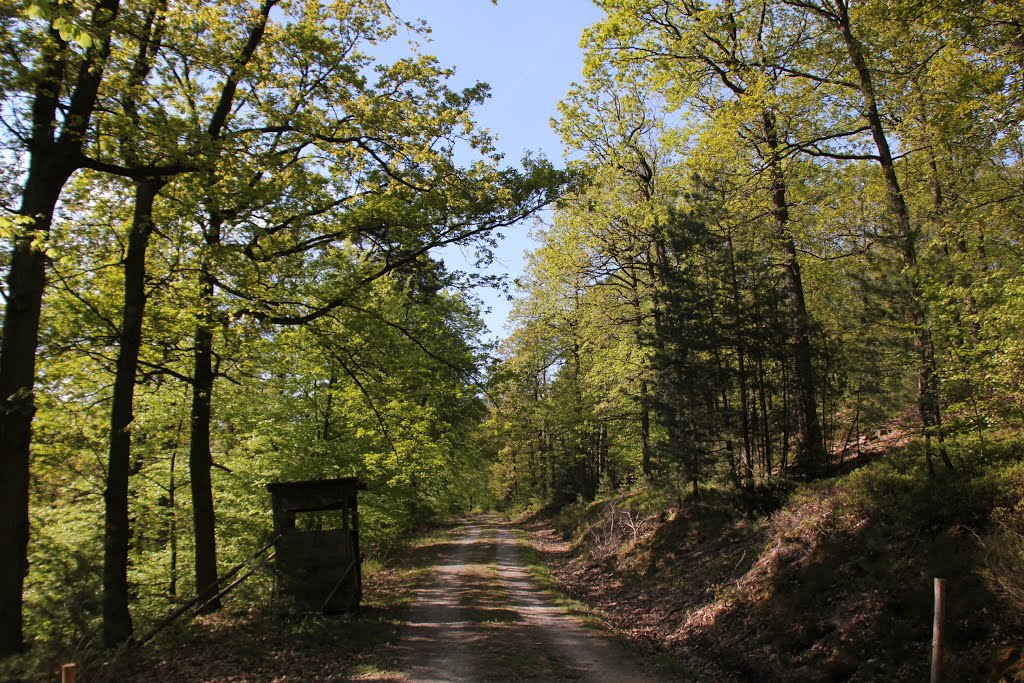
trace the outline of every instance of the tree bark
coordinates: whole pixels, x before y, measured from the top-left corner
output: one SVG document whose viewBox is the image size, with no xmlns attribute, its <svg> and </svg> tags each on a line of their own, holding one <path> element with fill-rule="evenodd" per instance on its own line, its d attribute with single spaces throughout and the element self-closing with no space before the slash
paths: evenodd
<svg viewBox="0 0 1024 683">
<path fill-rule="evenodd" d="M 195 571 L 197 595 L 204 599 L 212 598 L 218 591 L 215 526 L 215 515 L 211 479 L 212 459 L 210 446 L 212 394 L 214 386 L 212 313 L 211 309 L 214 290 L 214 283 L 209 260 L 205 256 L 200 268 L 199 283 L 202 312 L 194 334 L 194 365 L 190 419 L 190 442 L 189 465 L 195 547 Z M 204 608 L 208 611 L 219 609 L 220 600 L 213 600 Z"/>
<path fill-rule="evenodd" d="M 771 478 L 773 471 L 772 441 L 769 420 L 769 413 L 765 372 L 762 354 L 759 349 L 757 356 L 758 388 L 758 402 L 760 407 L 761 417 L 760 423 L 761 427 L 762 452 L 765 478 Z"/>
<path fill-rule="evenodd" d="M 134 415 L 134 392 L 137 376 L 146 298 L 146 260 L 150 239 L 154 229 L 153 211 L 157 195 L 167 182 L 166 178 L 143 178 L 135 181 L 134 211 L 123 268 L 124 272 L 122 314 L 112 400 L 105 507 L 103 592 L 103 634 L 105 645 L 112 648 L 129 639 L 134 632 L 129 607 L 128 569 L 131 534 L 129 515 L 129 481 L 131 474 L 131 432 Z M 148 10 L 143 33 L 122 101 L 123 111 L 138 126 L 138 108 L 137 93 L 141 92 L 152 66 L 164 26 L 159 14 L 166 8 L 165 3 L 157 3 Z M 129 136 L 124 141 L 125 159 L 131 167 L 141 164 L 138 152 L 139 140 Z"/>
<path fill-rule="evenodd" d="M 23 196 L 21 215 L 36 217 L 15 240 L 7 286 L 8 296 L 0 356 L 0 486 L 0 579 L 0 657 L 22 650 L 22 591 L 28 568 L 27 548 L 29 537 L 29 487 L 31 427 L 36 408 L 34 400 L 35 363 L 42 298 L 45 281 L 45 255 L 35 240 L 48 234 L 59 193 L 70 172 L 54 174 L 51 168 L 30 173 Z"/>
<path fill-rule="evenodd" d="M 56 95 L 64 76 L 63 47 L 52 34 L 54 48 L 43 56 L 44 65 L 33 106 L 33 123 L 28 174 L 23 190 L 19 215 L 25 222 L 14 242 L 7 279 L 7 300 L 0 351 L 0 507 L 0 579 L 0 657 L 22 650 L 22 597 L 24 580 L 28 570 L 30 449 L 32 420 L 35 412 L 34 393 L 35 362 L 42 298 L 45 281 L 45 256 L 37 241 L 49 234 L 53 214 L 62 189 L 76 166 L 68 158 L 66 145 L 59 145 L 54 136 L 57 103 Z"/>
<path fill-rule="evenodd" d="M 177 484 L 175 473 L 178 449 L 176 441 L 171 453 L 168 492 L 169 538 L 170 552 L 168 574 L 168 594 L 172 597 L 177 597 L 178 566 L 177 512 L 176 501 Z"/>
<path fill-rule="evenodd" d="M 153 229 L 153 208 L 156 196 L 165 181 L 153 179 L 144 179 L 136 183 L 134 215 L 124 265 L 124 300 L 112 404 L 107 483 L 105 502 L 103 625 L 104 644 L 112 648 L 131 637 L 133 629 L 128 604 L 129 600 L 127 576 L 131 532 L 128 505 L 134 392 L 141 344 L 143 319 L 146 300 L 145 283 L 146 254 Z"/>
<path fill-rule="evenodd" d="M 638 405 L 640 413 L 641 465 L 641 470 L 645 478 L 651 478 L 653 474 L 652 452 L 650 424 L 651 404 L 647 374 L 647 362 L 641 369 L 642 375 L 639 384 Z M 634 312 L 635 320 L 634 337 L 638 348 L 643 349 L 646 343 L 644 336 L 644 320 L 639 283 L 639 278 L 631 268 L 629 280 L 631 291 L 631 302 Z M 652 281 L 652 291 L 658 284 Z"/>
</svg>

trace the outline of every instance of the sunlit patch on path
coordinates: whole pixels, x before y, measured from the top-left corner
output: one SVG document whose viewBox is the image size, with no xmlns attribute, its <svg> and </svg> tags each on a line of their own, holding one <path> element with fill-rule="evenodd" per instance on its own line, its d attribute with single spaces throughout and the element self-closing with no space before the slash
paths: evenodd
<svg viewBox="0 0 1024 683">
<path fill-rule="evenodd" d="M 582 680 L 625 683 L 630 682 L 642 683 L 653 680 L 623 658 L 605 638 L 586 629 L 547 599 L 523 567 L 515 538 L 508 529 L 503 528 L 498 530 L 498 569 L 502 582 L 510 597 L 511 607 L 525 618 L 529 626 L 541 633 Z"/>
<path fill-rule="evenodd" d="M 468 577 L 468 555 L 479 540 L 481 526 L 468 526 L 465 535 L 453 543 L 453 550 L 435 567 L 431 580 L 417 591 L 402 638 L 398 648 L 407 669 L 408 680 L 420 682 L 437 681 L 471 681 L 476 667 L 471 654 L 471 642 L 475 637 L 474 630 L 466 615 L 461 599 Z"/>
</svg>

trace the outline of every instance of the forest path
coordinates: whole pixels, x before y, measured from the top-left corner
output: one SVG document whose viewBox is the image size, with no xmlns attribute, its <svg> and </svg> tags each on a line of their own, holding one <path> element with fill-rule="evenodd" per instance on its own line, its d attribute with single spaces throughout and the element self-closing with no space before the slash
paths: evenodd
<svg viewBox="0 0 1024 683">
<path fill-rule="evenodd" d="M 467 521 L 441 561 L 436 564 L 427 583 L 418 589 L 398 643 L 394 647 L 404 672 L 401 679 L 407 683 L 513 681 L 575 681 L 651 683 L 655 680 L 625 658 L 619 647 L 606 636 L 584 626 L 553 604 L 534 582 L 523 565 L 516 535 L 496 517 L 486 516 Z"/>
</svg>

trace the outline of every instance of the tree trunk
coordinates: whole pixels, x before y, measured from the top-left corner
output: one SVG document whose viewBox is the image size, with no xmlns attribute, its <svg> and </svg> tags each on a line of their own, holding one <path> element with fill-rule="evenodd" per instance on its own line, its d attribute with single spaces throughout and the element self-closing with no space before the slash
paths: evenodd
<svg viewBox="0 0 1024 683">
<path fill-rule="evenodd" d="M 650 478 L 653 473 L 652 458 L 652 449 L 650 441 L 650 402 L 648 384 L 647 380 L 641 380 L 640 385 L 641 432 L 642 468 L 642 473 L 646 478 Z"/>
<path fill-rule="evenodd" d="M 335 387 L 338 381 L 337 370 L 333 362 L 327 384 L 324 413 L 322 427 L 322 434 L 321 438 L 325 442 L 329 441 L 333 438 L 331 433 L 332 429 L 333 397 Z"/>
<path fill-rule="evenodd" d="M 118 339 L 118 351 L 112 400 L 107 483 L 105 494 L 103 636 L 107 647 L 114 647 L 131 637 L 133 627 L 129 609 L 128 570 L 131 533 L 129 517 L 129 480 L 131 473 L 131 435 L 134 397 L 146 299 L 145 280 L 147 250 L 154 227 L 153 210 L 156 198 L 167 180 L 157 178 L 145 178 L 136 181 L 133 219 L 124 262 L 122 321 Z M 153 51 L 159 42 L 160 24 L 155 23 L 160 8 L 154 6 L 148 11 L 144 33 L 148 39 L 140 41 L 140 48 L 129 78 L 128 94 L 122 101 L 125 112 L 133 122 L 138 122 L 136 93 L 140 91 L 152 66 Z M 125 157 L 130 165 L 138 165 L 137 140 L 125 140 Z"/>
<path fill-rule="evenodd" d="M 787 299 L 793 344 L 792 348 L 797 421 L 796 430 L 797 441 L 796 448 L 798 466 L 807 474 L 819 474 L 823 472 L 827 457 L 824 447 L 821 424 L 818 416 L 809 331 L 810 326 L 805 301 L 800 270 L 795 245 L 791 238 L 783 242 L 787 290 Z"/>
<path fill-rule="evenodd" d="M 106 647 L 114 647 L 130 637 L 133 629 L 128 603 L 129 599 L 127 578 L 130 538 L 128 503 L 134 392 L 141 344 L 143 318 L 146 299 L 145 286 L 145 260 L 153 225 L 152 212 L 156 196 L 164 183 L 160 180 L 146 179 L 136 183 L 134 215 L 124 265 L 124 284 L 122 322 L 118 340 L 118 353 L 112 403 L 107 482 L 105 496 L 104 566 L 103 573 L 103 636 Z"/>
<path fill-rule="evenodd" d="M 785 473 L 789 467 L 790 437 L 790 410 L 788 374 L 786 364 L 782 365 L 782 404 L 781 413 L 783 422 L 782 425 L 781 446 L 780 463 L 780 472 Z"/>
<path fill-rule="evenodd" d="M 912 323 L 914 330 L 913 344 L 918 357 L 918 409 L 926 440 L 926 451 L 931 469 L 930 439 L 935 434 L 941 443 L 939 452 L 945 466 L 951 471 L 955 469 L 944 447 L 941 410 L 932 336 L 918 270 L 916 235 L 912 227 L 908 205 L 899 182 L 888 141 L 879 111 L 872 75 L 859 40 L 854 36 L 845 5 L 840 5 L 836 20 L 852 64 L 857 73 L 861 92 L 864 99 L 865 113 L 877 152 L 887 191 L 887 202 L 895 220 L 906 272 Z"/>
<path fill-rule="evenodd" d="M 797 429 L 797 465 L 805 474 L 814 475 L 823 472 L 826 459 L 817 408 L 810 339 L 810 326 L 796 246 L 789 228 L 789 211 L 785 176 L 780 161 L 778 132 L 775 117 L 771 109 L 762 111 L 762 123 L 768 151 L 766 160 L 771 180 L 772 212 L 776 241 L 782 247 L 791 340 L 791 353 L 795 374 Z"/>
<path fill-rule="evenodd" d="M 45 256 L 37 240 L 48 237 L 54 211 L 62 189 L 75 167 L 70 160 L 68 147 L 55 141 L 57 99 L 65 74 L 64 46 L 55 31 L 51 31 L 51 42 L 45 47 L 41 60 L 43 67 L 32 108 L 32 135 L 28 144 L 29 164 L 19 215 L 25 221 L 13 244 L 7 282 L 7 298 L 0 351 L 0 517 L 0 599 L 0 657 L 22 650 L 22 591 L 28 569 L 30 448 L 32 421 L 35 413 L 34 388 L 36 352 L 45 276 Z"/>
<path fill-rule="evenodd" d="M 758 399 L 761 415 L 761 428 L 762 450 L 764 465 L 764 478 L 771 478 L 773 471 L 772 439 L 770 430 L 768 400 L 767 396 L 765 371 L 762 354 L 758 352 L 757 359 L 758 381 Z"/>
<path fill-rule="evenodd" d="M 171 453 L 168 492 L 169 538 L 170 554 L 168 572 L 168 593 L 172 598 L 177 596 L 178 570 L 178 551 L 176 498 L 177 484 L 175 472 L 178 450 L 178 445 L 176 441 Z"/>
<path fill-rule="evenodd" d="M 721 401 L 720 412 L 723 421 L 722 425 L 725 436 L 724 447 L 729 466 L 730 479 L 737 490 L 742 489 L 742 481 L 740 475 L 739 466 L 735 453 L 735 445 L 731 436 L 733 432 L 733 426 L 726 378 L 726 369 L 719 350 L 715 348 L 714 355 L 718 379 L 716 383 L 718 394 L 717 398 Z M 712 397 L 711 407 L 716 408 L 714 395 Z"/>
<path fill-rule="evenodd" d="M 641 369 L 642 374 L 640 379 L 638 401 L 640 413 L 641 469 L 645 478 L 651 478 L 653 473 L 652 456 L 652 449 L 650 441 L 650 424 L 651 402 L 647 377 L 647 362 Z M 635 319 L 635 325 L 634 334 L 637 348 L 643 349 L 647 343 L 644 337 L 644 320 L 639 283 L 639 278 L 631 268 L 630 273 L 631 303 L 633 307 Z M 657 281 L 651 280 L 652 292 L 656 289 Z M 654 277 L 654 271 L 649 269 L 649 274 Z"/>
<path fill-rule="evenodd" d="M 191 426 L 189 464 L 195 547 L 195 570 L 197 595 L 207 600 L 218 592 L 218 580 L 216 553 L 215 520 L 211 477 L 212 461 L 210 444 L 212 395 L 214 384 L 213 359 L 212 303 L 214 284 L 209 261 L 204 256 L 199 277 L 201 317 L 194 334 L 194 366 L 190 420 Z M 213 600 L 204 608 L 210 612 L 220 608 L 219 600 Z"/>
<path fill-rule="evenodd" d="M 744 480 L 748 489 L 753 490 L 754 484 L 754 472 L 748 408 L 748 383 L 746 365 L 746 346 L 742 328 L 740 295 L 732 236 L 727 234 L 726 239 L 728 248 L 730 287 L 733 307 L 732 316 L 733 331 L 735 338 L 737 357 L 737 375 L 740 398 L 739 402 L 740 410 L 741 440 L 743 451 Z"/>
<path fill-rule="evenodd" d="M 29 486 L 31 427 L 35 411 L 34 394 L 35 365 L 42 297 L 45 281 L 45 255 L 35 239 L 47 236 L 60 191 L 70 174 L 69 168 L 56 173 L 49 163 L 45 169 L 34 165 L 26 184 L 20 215 L 34 218 L 15 239 L 7 285 L 8 295 L 0 355 L 0 496 L 0 590 L 0 657 L 22 650 L 22 591 L 28 568 L 27 548 L 29 536 Z"/>
</svg>

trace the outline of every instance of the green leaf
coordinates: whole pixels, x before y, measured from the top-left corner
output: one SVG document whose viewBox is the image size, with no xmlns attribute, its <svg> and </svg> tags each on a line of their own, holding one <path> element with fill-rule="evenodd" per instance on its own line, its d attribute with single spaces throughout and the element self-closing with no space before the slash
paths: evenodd
<svg viewBox="0 0 1024 683">
<path fill-rule="evenodd" d="M 44 21 L 49 21 L 51 16 L 49 4 L 48 0 L 29 0 L 23 10 L 24 15 L 30 19 L 40 19 Z"/>
</svg>

